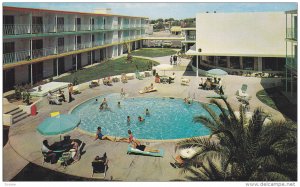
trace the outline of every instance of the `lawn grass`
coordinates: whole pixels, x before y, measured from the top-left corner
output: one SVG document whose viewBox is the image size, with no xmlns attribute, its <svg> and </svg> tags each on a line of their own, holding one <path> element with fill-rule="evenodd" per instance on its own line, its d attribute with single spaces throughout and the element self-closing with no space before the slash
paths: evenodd
<svg viewBox="0 0 300 187">
<path fill-rule="evenodd" d="M 109 76 L 120 75 L 123 73 L 132 73 L 136 71 L 137 67 L 139 71 L 143 71 L 150 70 L 152 69 L 152 65 L 158 65 L 159 63 L 151 60 L 133 57 L 133 62 L 129 64 L 126 60 L 126 57 L 122 57 L 117 59 L 107 61 L 107 62 L 102 63 L 89 68 L 83 69 L 71 74 L 60 78 L 55 80 L 55 81 L 60 82 L 69 82 L 73 83 L 74 78 L 76 77 L 78 81 L 79 84 L 82 83 L 97 79 L 102 78 Z"/>
<path fill-rule="evenodd" d="M 144 48 L 139 50 L 133 51 L 132 50 L 131 55 L 139 56 L 152 57 L 157 57 L 168 56 L 176 54 L 177 52 L 176 50 L 167 48 Z"/>
</svg>

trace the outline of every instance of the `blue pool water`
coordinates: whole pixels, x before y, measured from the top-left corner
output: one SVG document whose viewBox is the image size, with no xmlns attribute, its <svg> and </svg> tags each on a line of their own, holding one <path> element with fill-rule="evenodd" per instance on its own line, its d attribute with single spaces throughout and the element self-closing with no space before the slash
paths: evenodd
<svg viewBox="0 0 300 187">
<path fill-rule="evenodd" d="M 92 133 L 95 133 L 98 126 L 102 126 L 102 131 L 104 135 L 108 135 L 120 137 L 128 137 L 127 130 L 131 129 L 135 137 L 139 139 L 154 139 L 159 140 L 174 139 L 187 138 L 199 136 L 209 135 L 210 131 L 201 124 L 193 122 L 193 117 L 197 115 L 207 115 L 207 112 L 202 108 L 202 104 L 198 102 L 194 102 L 190 105 L 185 104 L 182 99 L 158 98 L 128 98 L 122 99 L 119 94 L 110 94 L 108 95 L 100 96 L 87 101 L 76 107 L 71 113 L 80 117 L 81 121 L 79 128 Z M 110 110 L 100 111 L 99 107 L 104 97 L 107 99 Z M 144 122 L 138 122 L 138 116 L 142 116 L 145 120 Z M 145 113 L 146 108 L 148 108 L 151 116 L 146 116 Z M 127 123 L 127 116 L 130 116 L 131 120 L 130 124 Z M 122 103 L 120 108 L 117 104 L 119 100 Z M 214 105 L 210 105 L 213 110 L 217 109 Z M 98 98 L 98 102 L 94 101 Z"/>
</svg>

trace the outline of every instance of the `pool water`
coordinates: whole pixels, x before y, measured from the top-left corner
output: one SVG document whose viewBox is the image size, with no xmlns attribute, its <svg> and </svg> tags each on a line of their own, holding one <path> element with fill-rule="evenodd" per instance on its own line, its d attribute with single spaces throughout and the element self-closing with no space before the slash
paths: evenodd
<svg viewBox="0 0 300 187">
<path fill-rule="evenodd" d="M 77 115 L 81 118 L 81 122 L 79 128 L 92 133 L 96 133 L 97 127 L 101 126 L 103 135 L 107 135 L 121 137 L 128 137 L 127 131 L 129 128 L 137 139 L 150 139 L 161 140 L 186 138 L 209 135 L 210 131 L 202 124 L 193 122 L 193 117 L 200 115 L 208 115 L 208 113 L 203 109 L 202 104 L 198 102 L 194 102 L 190 105 L 184 103 L 182 99 L 162 98 L 126 98 L 122 99 L 120 95 L 115 93 L 94 98 L 83 103 L 76 107 L 71 113 Z M 110 110 L 100 111 L 99 107 L 104 97 L 106 98 Z M 138 122 L 138 116 L 142 116 L 145 120 L 144 122 Z M 146 116 L 145 111 L 148 107 L 151 116 Z M 127 124 L 127 116 L 130 116 L 131 122 Z M 216 106 L 210 105 L 213 110 L 217 110 Z M 121 107 L 118 107 L 118 100 L 121 103 Z"/>
</svg>

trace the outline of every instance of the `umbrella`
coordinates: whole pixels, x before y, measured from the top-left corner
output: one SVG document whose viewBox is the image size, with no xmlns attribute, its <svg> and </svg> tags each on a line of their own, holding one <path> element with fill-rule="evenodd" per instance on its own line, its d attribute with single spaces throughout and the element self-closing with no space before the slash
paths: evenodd
<svg viewBox="0 0 300 187">
<path fill-rule="evenodd" d="M 218 76 L 227 75 L 229 74 L 225 71 L 221 69 L 212 69 L 208 71 L 207 70 L 207 74 L 211 76 Z"/>
<path fill-rule="evenodd" d="M 80 118 L 74 115 L 70 114 L 66 115 L 67 114 L 62 114 L 55 117 L 51 117 L 47 118 L 37 127 L 37 131 L 43 135 L 56 135 L 64 133 L 69 131 L 73 129 L 78 126 L 80 122 Z"/>
<path fill-rule="evenodd" d="M 161 65 L 154 66 L 153 69 L 159 70 L 163 70 L 164 72 L 164 76 L 165 74 L 165 70 L 170 70 L 174 67 L 172 65 L 166 64 L 159 64 Z"/>
</svg>

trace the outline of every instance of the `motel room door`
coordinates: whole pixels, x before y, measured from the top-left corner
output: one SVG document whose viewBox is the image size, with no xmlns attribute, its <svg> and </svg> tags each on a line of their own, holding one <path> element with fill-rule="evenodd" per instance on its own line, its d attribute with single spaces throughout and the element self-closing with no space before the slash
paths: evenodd
<svg viewBox="0 0 300 187">
<path fill-rule="evenodd" d="M 43 62 L 39 62 L 39 63 L 32 64 L 32 76 L 33 82 L 32 80 L 33 84 L 34 84 L 38 82 L 43 80 Z M 30 81 L 28 82 L 31 82 L 31 65 L 28 65 L 28 71 L 29 75 L 28 76 Z"/>
<path fill-rule="evenodd" d="M 14 20 L 14 16 L 10 15 L 4 15 L 3 18 L 3 26 L 4 26 L 3 30 L 3 34 L 8 34 L 12 35 L 15 34 Z"/>
<path fill-rule="evenodd" d="M 7 69 L 9 70 L 4 70 L 3 73 L 3 92 L 9 91 L 9 90 L 13 89 L 15 82 L 15 69 Z"/>
<path fill-rule="evenodd" d="M 3 91 L 7 91 L 11 89 L 13 89 L 13 87 L 15 83 L 15 70 L 13 69 L 3 70 Z M 3 54 L 13 54 L 15 51 L 15 46 L 14 42 L 4 42 L 3 45 Z M 2 59 L 8 62 L 14 62 L 15 60 L 15 55 L 8 55 L 5 57 L 4 55 L 3 58 L 10 58 L 8 59 Z"/>
</svg>

